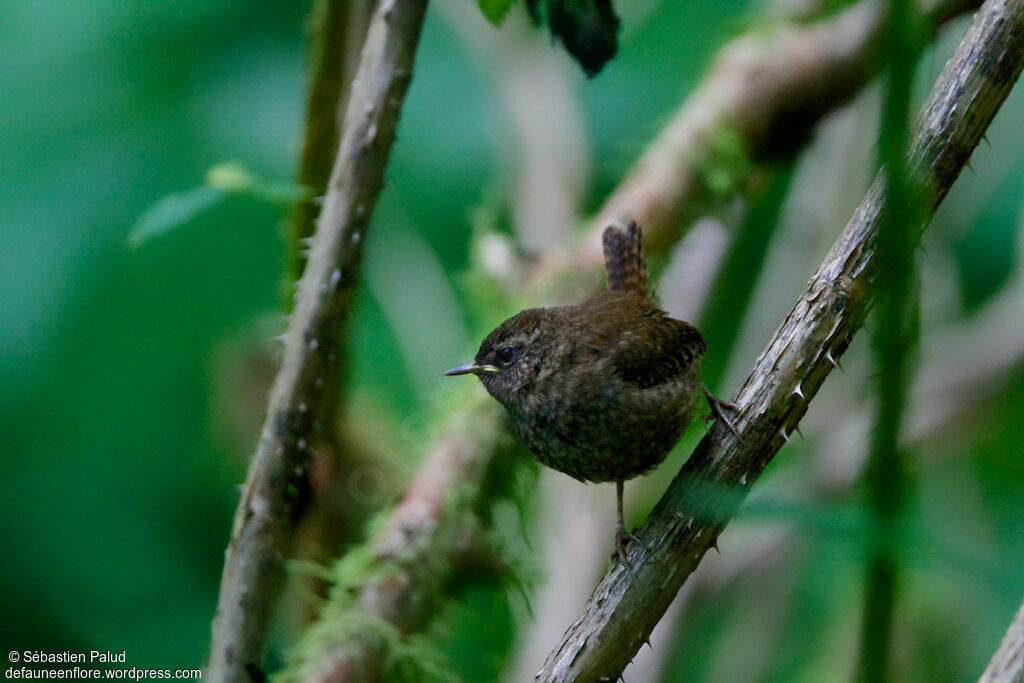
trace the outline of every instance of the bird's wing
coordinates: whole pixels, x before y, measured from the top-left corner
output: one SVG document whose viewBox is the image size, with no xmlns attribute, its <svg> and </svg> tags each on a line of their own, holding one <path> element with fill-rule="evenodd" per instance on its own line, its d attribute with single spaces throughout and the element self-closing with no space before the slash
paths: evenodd
<svg viewBox="0 0 1024 683">
<path fill-rule="evenodd" d="M 669 381 L 680 375 L 702 355 L 706 348 L 706 344 L 698 330 L 689 323 L 671 318 L 661 310 L 654 310 L 644 316 L 640 324 L 623 332 L 613 357 L 613 363 L 616 371 L 623 379 L 643 387 L 649 387 Z"/>
</svg>

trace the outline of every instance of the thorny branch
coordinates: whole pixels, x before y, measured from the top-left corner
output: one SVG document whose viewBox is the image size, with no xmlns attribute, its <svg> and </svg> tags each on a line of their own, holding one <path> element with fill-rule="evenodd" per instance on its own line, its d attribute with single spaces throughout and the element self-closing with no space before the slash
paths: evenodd
<svg viewBox="0 0 1024 683">
<path fill-rule="evenodd" d="M 309 20 L 310 46 L 310 81 L 306 104 L 303 145 L 298 172 L 298 183 L 323 195 L 332 169 L 340 129 L 344 122 L 349 84 L 355 75 L 363 42 L 375 0 L 317 0 L 312 7 Z M 298 279 L 305 265 L 305 252 L 298 248 L 302 241 L 312 236 L 320 209 L 314 196 L 298 201 L 292 216 L 293 258 L 292 270 Z"/>
<path fill-rule="evenodd" d="M 379 5 L 370 26 L 347 107 L 343 134 L 318 222 L 310 256 L 297 293 L 298 299 L 289 323 L 281 365 L 270 394 L 266 418 L 237 511 L 226 556 L 217 611 L 213 621 L 208 676 L 215 681 L 248 681 L 259 671 L 269 619 L 281 584 L 282 568 L 291 536 L 309 501 L 309 443 L 324 392 L 325 378 L 335 371 L 341 329 L 349 310 L 362 252 L 363 237 L 383 181 L 383 172 L 394 137 L 400 108 L 411 78 L 412 65 L 427 0 L 390 0 Z"/>
<path fill-rule="evenodd" d="M 310 10 L 306 28 L 309 43 L 308 86 L 302 144 L 297 173 L 298 183 L 312 191 L 294 205 L 290 221 L 291 257 L 285 291 L 289 296 L 303 271 L 338 147 L 351 84 L 358 69 L 362 48 L 376 0 L 315 0 Z M 325 378 L 315 423 L 322 426 L 309 443 L 312 499 L 292 545 L 292 557 L 302 559 L 330 557 L 336 548 L 361 538 L 363 527 L 374 507 L 368 500 L 338 495 L 338 489 L 366 465 L 366 460 L 336 422 L 346 398 L 342 384 L 350 361 L 344 344 L 338 346 L 335 367 Z M 309 576 L 304 589 L 318 595 L 326 594 L 322 580 Z M 312 619 L 312 611 L 307 602 L 294 602 L 294 613 L 304 620 Z"/>
<path fill-rule="evenodd" d="M 978 683 L 1018 683 L 1024 679 L 1024 604 L 1015 615 L 998 649 L 980 678 Z"/>
<path fill-rule="evenodd" d="M 571 625 L 537 677 L 541 681 L 614 679 L 619 676 L 666 610 L 675 594 L 738 508 L 746 491 L 789 437 L 813 397 L 860 326 L 871 300 L 876 263 L 875 243 L 879 221 L 884 212 L 884 176 L 879 176 L 819 269 L 733 399 L 741 411 L 735 422 L 740 436 L 733 436 L 720 424 L 703 439 L 637 535 L 643 543 L 630 545 L 629 561 L 638 576 L 634 577 L 617 564 L 597 586 L 580 617 Z M 990 0 L 985 3 L 935 85 L 918 121 L 907 167 L 922 186 L 922 200 L 929 214 L 939 205 L 1024 67 L 1024 0 Z"/>
</svg>

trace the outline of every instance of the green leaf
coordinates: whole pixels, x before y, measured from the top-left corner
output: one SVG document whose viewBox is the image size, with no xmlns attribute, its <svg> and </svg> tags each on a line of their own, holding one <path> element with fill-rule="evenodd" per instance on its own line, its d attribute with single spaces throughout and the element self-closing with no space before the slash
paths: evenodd
<svg viewBox="0 0 1024 683">
<path fill-rule="evenodd" d="M 155 236 L 163 234 L 191 220 L 201 213 L 209 209 L 225 197 L 227 193 L 219 188 L 201 186 L 184 192 L 170 194 L 163 197 L 142 214 L 131 229 L 128 239 L 130 244 L 136 247 Z"/>
<path fill-rule="evenodd" d="M 206 172 L 205 185 L 183 192 L 169 194 L 159 200 L 138 219 L 129 234 L 129 243 L 136 247 L 153 237 L 163 234 L 190 221 L 228 196 L 246 196 L 271 203 L 288 205 L 310 198 L 313 194 L 312 189 L 292 182 L 267 180 L 254 174 L 238 161 L 226 161 L 212 167 Z"/>
<path fill-rule="evenodd" d="M 478 0 L 479 6 L 482 12 L 489 22 L 496 26 L 501 24 L 515 0 Z"/>
</svg>

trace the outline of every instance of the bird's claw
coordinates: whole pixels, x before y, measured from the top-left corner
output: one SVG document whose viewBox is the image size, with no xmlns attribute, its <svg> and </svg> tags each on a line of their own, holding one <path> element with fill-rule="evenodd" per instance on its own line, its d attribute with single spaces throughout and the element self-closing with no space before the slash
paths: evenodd
<svg viewBox="0 0 1024 683">
<path fill-rule="evenodd" d="M 740 411 L 739 406 L 732 402 L 720 399 L 713 395 L 707 388 L 702 385 L 701 387 L 704 393 L 710 409 L 711 413 L 705 416 L 705 428 L 711 419 L 716 419 L 724 424 L 737 438 L 741 438 L 739 432 L 732 422 L 726 414 L 727 410 L 738 415 Z"/>
<path fill-rule="evenodd" d="M 621 563 L 630 573 L 635 580 L 637 576 L 636 571 L 628 560 L 626 549 L 627 544 L 632 540 L 644 548 L 644 543 L 636 536 L 628 531 L 623 524 L 619 523 L 616 525 L 615 546 L 615 551 L 611 557 L 618 559 Z"/>
</svg>

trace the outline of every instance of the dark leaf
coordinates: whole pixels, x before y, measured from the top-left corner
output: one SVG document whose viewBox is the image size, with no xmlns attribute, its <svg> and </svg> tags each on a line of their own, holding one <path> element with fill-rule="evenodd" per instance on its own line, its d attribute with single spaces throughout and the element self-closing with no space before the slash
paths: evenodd
<svg viewBox="0 0 1024 683">
<path fill-rule="evenodd" d="M 515 0 L 478 0 L 479 6 L 482 12 L 489 22 L 496 26 L 501 24 Z"/>
<path fill-rule="evenodd" d="M 621 22 L 614 12 L 611 0 L 548 0 L 548 22 L 553 36 L 560 39 L 568 52 L 574 57 L 589 77 L 596 75 L 617 52 L 617 35 Z"/>
</svg>

